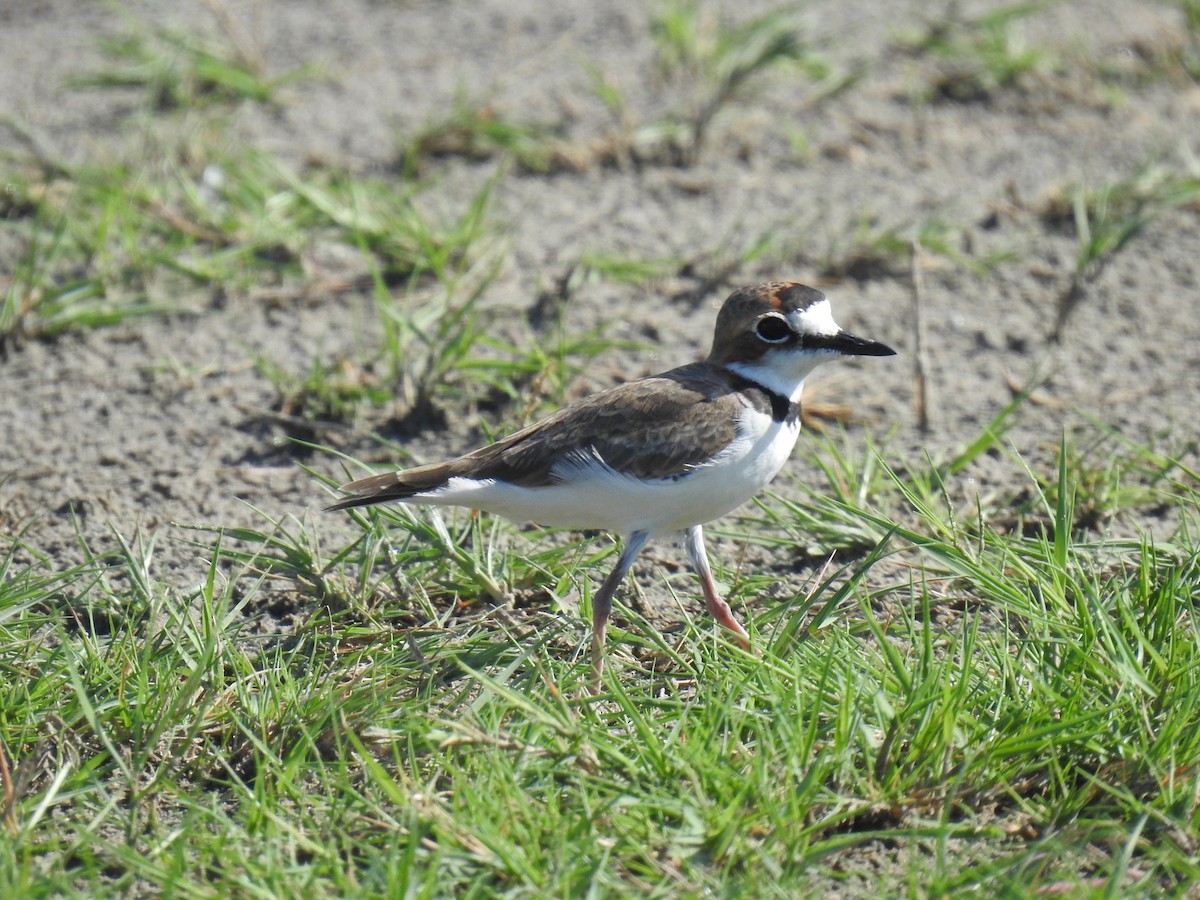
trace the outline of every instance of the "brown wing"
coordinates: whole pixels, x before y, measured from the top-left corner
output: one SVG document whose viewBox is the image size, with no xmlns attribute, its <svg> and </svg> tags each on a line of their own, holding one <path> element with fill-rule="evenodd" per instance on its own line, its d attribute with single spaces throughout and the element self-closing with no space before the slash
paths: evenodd
<svg viewBox="0 0 1200 900">
<path fill-rule="evenodd" d="M 715 401 L 731 393 L 720 377 L 705 378 L 709 367 L 693 366 L 624 384 L 584 399 L 527 429 L 462 459 L 473 463 L 465 474 L 479 478 L 501 478 L 527 487 L 552 483 L 554 464 L 570 451 L 593 451 L 616 471 L 644 478 L 667 478 L 683 474 L 691 467 L 711 459 L 736 436 L 737 410 Z"/>
<path fill-rule="evenodd" d="M 695 363 L 660 375 L 637 380 L 594 394 L 488 446 L 449 461 L 371 477 L 347 484 L 343 489 L 357 494 L 329 508 L 338 509 L 410 497 L 443 486 L 451 477 L 496 478 L 531 487 L 553 484 L 553 468 L 569 452 L 594 452 L 616 471 L 644 478 L 671 478 L 712 458 L 736 436 L 738 414 L 742 407 L 722 370 Z"/>
</svg>

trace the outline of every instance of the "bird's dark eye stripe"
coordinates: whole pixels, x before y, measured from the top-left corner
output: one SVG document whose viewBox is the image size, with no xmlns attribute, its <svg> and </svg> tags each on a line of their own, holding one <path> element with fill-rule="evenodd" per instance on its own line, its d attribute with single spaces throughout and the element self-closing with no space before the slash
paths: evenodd
<svg viewBox="0 0 1200 900">
<path fill-rule="evenodd" d="M 755 325 L 755 334 L 762 340 L 769 343 L 776 343 L 785 341 L 791 336 L 792 331 L 786 320 L 782 316 L 771 314 L 762 317 Z"/>
</svg>

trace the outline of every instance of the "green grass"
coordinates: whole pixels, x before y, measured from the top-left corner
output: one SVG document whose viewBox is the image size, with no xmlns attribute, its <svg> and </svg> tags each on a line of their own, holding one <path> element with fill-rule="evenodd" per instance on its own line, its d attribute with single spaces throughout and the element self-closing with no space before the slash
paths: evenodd
<svg viewBox="0 0 1200 900">
<path fill-rule="evenodd" d="M 855 84 L 862 72 L 836 73 L 803 38 L 798 10 L 786 6 L 742 22 L 730 22 L 718 6 L 689 0 L 664 0 L 653 9 L 647 25 L 656 50 L 655 71 L 645 74 L 664 111 L 651 115 L 638 115 L 609 75 L 584 60 L 582 64 L 594 94 L 613 120 L 603 137 L 572 138 L 566 123 L 532 123 L 499 109 L 489 99 L 459 98 L 451 115 L 432 122 L 404 140 L 399 156 L 406 171 L 421 171 L 430 160 L 445 156 L 511 160 L 521 172 L 536 174 L 585 170 L 600 166 L 630 167 L 649 165 L 694 166 L 697 162 L 719 113 L 741 99 L 772 69 L 790 70 L 816 85 L 817 99 L 827 99 Z"/>
<path fill-rule="evenodd" d="M 494 336 L 492 323 L 513 311 L 484 309 L 486 293 L 509 254 L 501 224 L 492 213 L 491 197 L 497 178 L 488 179 L 456 211 L 435 200 L 443 186 L 438 178 L 398 180 L 315 166 L 300 172 L 272 156 L 235 142 L 198 148 L 186 140 L 161 147 L 155 165 L 134 169 L 110 161 L 71 168 L 23 157 L 0 207 L 0 226 L 14 238 L 13 276 L 0 285 L 0 350 L 29 340 L 48 340 L 68 330 L 86 330 L 168 312 L 196 314 L 233 302 L 279 302 L 318 293 L 359 293 L 373 298 L 381 341 L 341 359 L 318 353 L 297 371 L 295 361 L 259 357 L 253 361 L 278 390 L 277 414 L 292 435 L 312 441 L 324 423 L 354 423 L 366 409 L 391 406 L 396 420 L 438 421 L 447 402 L 528 403 L 561 398 L 569 380 L 589 359 L 617 346 L 598 328 L 585 335 L 567 335 L 562 328 L 562 304 L 530 326 L 534 334 L 519 346 Z M 590 252 L 572 263 L 564 292 L 598 280 L 644 282 L 670 270 L 674 260 L 637 260 Z"/>
<path fill-rule="evenodd" d="M 863 214 L 853 235 L 839 237 L 823 256 L 818 265 L 821 276 L 835 278 L 848 277 L 861 280 L 901 277 L 910 270 L 913 240 L 917 241 L 923 249 L 980 276 L 990 274 L 999 264 L 1015 259 L 1015 251 L 1004 249 L 984 255 L 973 255 L 963 249 L 966 228 L 948 224 L 935 217 L 913 225 L 882 226 L 872 216 Z"/>
<path fill-rule="evenodd" d="M 1057 298 L 1055 322 L 1050 335 L 1053 340 L 1060 340 L 1069 318 L 1086 296 L 1088 287 L 1097 280 L 1114 257 L 1125 249 L 1157 219 L 1167 213 L 1183 208 L 1196 208 L 1200 201 L 1200 175 L 1193 164 L 1183 169 L 1147 160 L 1130 176 L 1114 178 L 1094 188 L 1078 184 L 1049 198 L 1041 211 L 1042 221 L 1050 227 L 1073 231 L 1077 240 L 1075 266 L 1067 286 Z"/>
<path fill-rule="evenodd" d="M 1030 45 L 1020 30 L 1021 21 L 1046 9 L 1050 4 L 1046 2 L 1017 2 L 973 16 L 963 14 L 952 4 L 946 14 L 929 23 L 923 31 L 902 37 L 901 44 L 912 55 L 930 58 L 934 63 L 933 72 L 923 87 L 924 95 L 921 99 L 955 102 L 988 102 L 1002 92 L 1022 89 L 1033 76 L 1047 73 L 1055 66 L 1047 48 Z"/>
<path fill-rule="evenodd" d="M 117 539 L 115 552 L 62 572 L 45 558 L 16 563 L 17 541 L 0 566 L 0 740 L 7 839 L 0 843 L 0 883 L 8 893 L 154 890 L 188 896 L 396 894 L 755 893 L 783 896 L 867 878 L 884 893 L 948 894 L 1003 885 L 1015 896 L 1060 884 L 1120 896 L 1174 893 L 1200 874 L 1192 852 L 1200 833 L 1200 544 L 1197 477 L 1176 458 L 1130 447 L 1106 501 L 1118 517 L 1150 504 L 1174 506 L 1181 524 L 1170 542 L 1110 537 L 1095 528 L 1085 453 L 1066 440 L 1056 468 L 1030 474 L 1028 509 L 1014 522 L 1007 503 L 957 509 L 955 481 L 1003 430 L 999 422 L 955 459 L 897 472 L 858 440 L 819 440 L 808 451 L 840 489 L 810 508 L 764 501 L 772 516 L 840 555 L 779 596 L 780 574 L 732 579 L 731 598 L 744 607 L 761 656 L 741 652 L 703 618 L 668 633 L 630 609 L 618 616 L 603 694 L 587 695 L 586 626 L 568 593 L 589 591 L 608 564 L 609 541 L 573 541 L 460 514 L 440 520 L 401 508 L 355 512 L 362 534 L 346 546 L 323 547 L 318 522 L 264 521 L 262 529 L 198 530 L 196 550 L 212 560 L 206 579 L 183 594 L 159 580 L 152 541 Z M 305 597 L 290 629 L 273 639 L 257 628 L 279 596 Z M 691 577 L 677 576 L 670 589 L 694 594 Z M 771 533 L 744 521 L 751 540 Z M 774 600 L 755 600 L 773 582 Z"/>
<path fill-rule="evenodd" d="M 144 22 L 129 11 L 115 7 L 128 26 L 122 34 L 101 37 L 97 42 L 109 64 L 69 83 L 72 88 L 109 89 L 133 89 L 144 93 L 146 107 L 158 113 L 255 102 L 277 104 L 280 87 L 314 76 L 316 70 L 307 64 L 274 76 L 267 74 L 262 51 L 239 20 L 230 13 L 221 0 L 213 0 L 208 5 L 219 27 L 215 33 L 205 34 Z"/>
<path fill-rule="evenodd" d="M 512 160 L 525 173 L 544 174 L 570 167 L 569 147 L 559 128 L 512 120 L 485 103 L 470 103 L 463 97 L 459 97 L 451 114 L 443 120 L 429 124 L 408 140 L 400 155 L 403 168 L 410 171 L 420 171 L 425 161 L 442 157 L 464 157 L 475 161 L 503 158 Z"/>
<path fill-rule="evenodd" d="M 1184 19 L 1186 39 L 1178 54 L 1179 64 L 1185 73 L 1193 80 L 1200 78 L 1200 3 L 1195 0 L 1178 0 L 1178 5 Z"/>
<path fill-rule="evenodd" d="M 346 357 L 333 358 L 318 353 L 306 371 L 294 372 L 291 361 L 277 361 L 261 356 L 255 360 L 258 369 L 278 390 L 277 412 L 289 435 L 307 444 L 319 439 L 327 426 L 361 425 L 368 413 L 384 411 L 388 421 L 422 425 L 442 423 L 445 410 L 454 406 L 480 405 L 512 411 L 519 425 L 548 405 L 563 405 L 569 385 L 590 360 L 625 344 L 605 337 L 603 325 L 582 334 L 568 334 L 561 325 L 565 301 L 554 304 L 543 321 L 530 321 L 530 338 L 519 345 L 493 336 L 496 323 L 513 314 L 511 310 L 481 308 L 484 295 L 493 278 L 498 257 L 491 255 L 445 282 L 429 287 L 414 281 L 404 292 L 388 288 L 376 274 L 374 297 L 382 338 L 377 346 Z M 573 269 L 583 279 L 598 277 L 581 265 Z M 573 292 L 579 285 L 570 278 L 562 289 Z"/>
<path fill-rule="evenodd" d="M 8 209 L 0 227 L 15 234 L 20 247 L 12 262 L 12 278 L 6 281 L 0 303 L 0 346 L 21 340 L 52 337 L 68 329 L 98 327 L 165 310 L 170 304 L 154 290 L 158 259 L 180 245 L 145 205 L 147 198 L 133 173 L 119 169 L 104 171 L 89 166 L 70 177 L 45 177 L 28 167 L 9 183 Z"/>
<path fill-rule="evenodd" d="M 0 342 L 52 337 L 65 330 L 109 326 L 139 315 L 203 309 L 215 293 L 240 297 L 270 293 L 299 296 L 315 284 L 326 290 L 360 290 L 431 279 L 455 285 L 469 279 L 487 284 L 479 269 L 497 265 L 496 227 L 487 218 L 490 185 L 485 185 L 461 212 L 435 216 L 424 209 L 423 197 L 435 183 L 372 179 L 325 168 L 296 173 L 277 159 L 245 147 L 211 149 L 197 156 L 190 147 L 165 146 L 156 165 L 136 169 L 109 162 L 50 173 L 27 160 L 10 184 L 1 227 L 14 235 L 19 247 L 0 305 Z M 305 262 L 318 248 L 341 247 L 344 256 L 361 258 L 346 277 L 328 277 Z"/>
<path fill-rule="evenodd" d="M 802 37 L 802 27 L 797 10 L 785 6 L 740 23 L 726 21 L 720 8 L 691 0 L 665 0 L 651 17 L 651 36 L 656 46 L 659 71 L 666 84 L 687 85 L 684 107 L 661 123 L 661 137 L 678 165 L 693 165 L 704 147 L 715 116 L 745 93 L 749 84 L 774 67 L 787 65 L 802 71 L 808 78 L 829 79 L 828 67 Z M 828 89 L 830 94 L 849 83 L 849 78 Z"/>
<path fill-rule="evenodd" d="M 1118 55 L 1086 52 L 1072 61 L 1073 65 L 1094 71 L 1107 90 L 1112 103 L 1124 105 L 1132 101 L 1126 89 L 1138 89 L 1146 85 L 1164 82 L 1187 86 L 1200 78 L 1200 3 L 1195 0 L 1164 0 L 1159 6 L 1165 14 L 1172 6 L 1179 12 L 1173 26 L 1131 42 L 1130 52 Z"/>
</svg>

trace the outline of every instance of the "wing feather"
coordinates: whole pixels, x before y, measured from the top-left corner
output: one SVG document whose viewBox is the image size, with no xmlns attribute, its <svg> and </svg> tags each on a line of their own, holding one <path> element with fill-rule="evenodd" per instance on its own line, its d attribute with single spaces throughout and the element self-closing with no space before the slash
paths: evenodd
<svg viewBox="0 0 1200 900">
<path fill-rule="evenodd" d="M 404 499 L 443 487 L 451 477 L 504 480 L 527 488 L 556 484 L 556 466 L 566 453 L 594 454 L 616 472 L 646 479 L 677 478 L 712 459 L 736 437 L 742 402 L 729 402 L 736 391 L 722 370 L 700 363 L 619 385 L 585 398 L 524 429 L 466 455 L 444 462 L 360 479 L 342 487 L 356 494 L 331 506 L 331 510 Z M 769 402 L 756 396 L 752 401 L 756 407 Z"/>
</svg>

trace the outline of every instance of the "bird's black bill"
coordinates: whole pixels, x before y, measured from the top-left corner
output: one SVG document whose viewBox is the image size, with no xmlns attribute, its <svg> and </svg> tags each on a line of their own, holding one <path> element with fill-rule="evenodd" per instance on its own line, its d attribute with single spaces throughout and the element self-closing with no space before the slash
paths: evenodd
<svg viewBox="0 0 1200 900">
<path fill-rule="evenodd" d="M 823 349 L 829 349 L 848 356 L 888 356 L 895 355 L 896 351 L 882 343 L 858 337 L 840 330 L 837 334 L 821 338 L 816 345 Z"/>
</svg>

